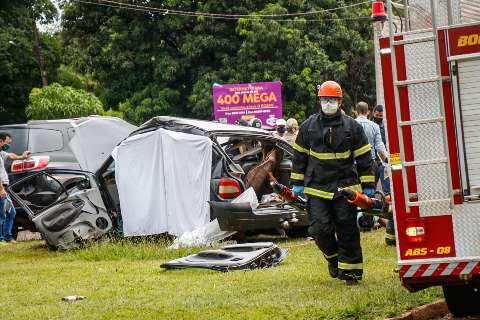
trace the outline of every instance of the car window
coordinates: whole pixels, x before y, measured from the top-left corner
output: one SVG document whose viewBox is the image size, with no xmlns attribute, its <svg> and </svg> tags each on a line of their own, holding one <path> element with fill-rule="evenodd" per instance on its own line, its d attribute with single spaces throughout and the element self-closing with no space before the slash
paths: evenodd
<svg viewBox="0 0 480 320">
<path fill-rule="evenodd" d="M 11 148 L 7 151 L 16 154 L 20 154 L 27 149 L 28 137 L 28 128 L 18 128 L 12 129 L 8 128 L 2 129 L 4 128 L 0 128 L 0 131 L 9 133 L 12 137 L 12 141 Z"/>
<path fill-rule="evenodd" d="M 41 174 L 33 175 L 19 183 L 13 185 L 12 190 L 23 202 L 27 206 L 28 206 L 34 215 L 37 215 L 55 203 L 65 200 L 67 197 L 64 184 L 68 184 L 70 180 L 73 176 L 64 177 L 61 183 L 57 178 L 45 173 Z"/>
<path fill-rule="evenodd" d="M 31 153 L 49 152 L 61 150 L 63 147 L 63 139 L 62 132 L 57 130 L 45 129 L 35 129 L 31 128 L 29 134 L 29 150 L 33 152 Z"/>
</svg>

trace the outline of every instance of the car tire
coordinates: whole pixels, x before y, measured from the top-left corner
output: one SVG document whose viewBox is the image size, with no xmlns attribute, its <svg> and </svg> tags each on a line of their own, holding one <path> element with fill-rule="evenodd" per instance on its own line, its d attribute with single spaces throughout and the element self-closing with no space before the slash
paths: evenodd
<svg viewBox="0 0 480 320">
<path fill-rule="evenodd" d="M 308 230 L 308 226 L 300 226 L 296 227 L 293 227 L 285 230 L 286 235 L 290 238 L 297 238 L 308 237 L 309 235 Z"/>
<path fill-rule="evenodd" d="M 469 285 L 447 285 L 443 286 L 443 290 L 445 299 L 449 309 L 452 314 L 457 317 L 465 317 L 469 316 L 480 315 L 480 285 L 467 284 Z"/>
</svg>

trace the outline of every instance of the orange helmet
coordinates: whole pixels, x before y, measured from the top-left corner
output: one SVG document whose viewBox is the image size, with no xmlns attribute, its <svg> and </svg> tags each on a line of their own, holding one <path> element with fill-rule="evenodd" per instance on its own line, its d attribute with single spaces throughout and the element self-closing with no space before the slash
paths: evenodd
<svg viewBox="0 0 480 320">
<path fill-rule="evenodd" d="M 318 92 L 318 96 L 321 97 L 331 97 L 342 98 L 343 96 L 342 90 L 340 85 L 337 82 L 333 81 L 325 81 L 320 87 Z"/>
</svg>

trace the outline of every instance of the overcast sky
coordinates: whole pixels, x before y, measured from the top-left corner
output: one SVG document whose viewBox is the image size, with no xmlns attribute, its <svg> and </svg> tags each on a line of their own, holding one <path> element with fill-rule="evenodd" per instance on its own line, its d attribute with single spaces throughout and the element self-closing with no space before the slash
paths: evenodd
<svg viewBox="0 0 480 320">
<path fill-rule="evenodd" d="M 61 21 L 61 17 L 63 13 L 60 9 L 59 6 L 59 0 L 52 0 L 57 9 L 59 14 L 58 19 L 54 22 L 50 24 L 44 25 L 37 24 L 40 31 L 43 32 L 50 32 L 52 33 L 60 30 L 61 26 L 60 27 Z"/>
</svg>

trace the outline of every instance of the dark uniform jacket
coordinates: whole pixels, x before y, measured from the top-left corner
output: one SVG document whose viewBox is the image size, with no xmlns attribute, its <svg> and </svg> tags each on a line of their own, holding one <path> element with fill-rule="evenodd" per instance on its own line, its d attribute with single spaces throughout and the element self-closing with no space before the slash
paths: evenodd
<svg viewBox="0 0 480 320">
<path fill-rule="evenodd" d="M 327 117 L 320 112 L 309 117 L 301 126 L 294 147 L 295 152 L 291 176 L 291 180 L 294 185 L 305 185 L 305 194 L 326 199 L 332 199 L 339 196 L 338 189 L 347 187 L 361 192 L 361 187 L 374 188 L 374 177 L 372 169 L 371 147 L 361 125 L 352 118 L 342 114 L 339 110 L 335 116 Z"/>
</svg>

